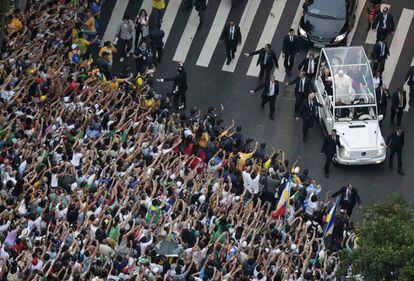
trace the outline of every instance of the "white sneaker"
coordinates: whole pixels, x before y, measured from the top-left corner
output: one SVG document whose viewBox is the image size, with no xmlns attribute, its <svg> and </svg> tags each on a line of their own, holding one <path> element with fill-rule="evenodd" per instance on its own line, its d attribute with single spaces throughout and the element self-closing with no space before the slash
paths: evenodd
<svg viewBox="0 0 414 281">
<path fill-rule="evenodd" d="M 120 59 L 120 62 L 123 62 L 124 60 L 124 58 L 122 56 Z"/>
</svg>

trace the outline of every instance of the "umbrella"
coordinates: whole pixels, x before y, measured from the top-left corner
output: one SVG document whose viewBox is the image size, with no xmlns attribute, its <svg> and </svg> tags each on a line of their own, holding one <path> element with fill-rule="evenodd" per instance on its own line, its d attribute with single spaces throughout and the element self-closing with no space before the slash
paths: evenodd
<svg viewBox="0 0 414 281">
<path fill-rule="evenodd" d="M 168 257 L 178 257 L 182 252 L 182 247 L 177 243 L 166 240 L 162 240 L 155 245 L 155 250 L 158 255 L 162 255 Z"/>
</svg>

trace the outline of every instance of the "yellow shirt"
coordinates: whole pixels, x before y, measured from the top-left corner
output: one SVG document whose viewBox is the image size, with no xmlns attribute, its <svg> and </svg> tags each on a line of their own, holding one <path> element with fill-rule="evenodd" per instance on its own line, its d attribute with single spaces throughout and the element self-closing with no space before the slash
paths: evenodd
<svg viewBox="0 0 414 281">
<path fill-rule="evenodd" d="M 23 27 L 22 23 L 18 18 L 14 17 L 13 18 L 9 25 L 8 26 L 8 30 L 7 28 L 8 33 L 14 32 L 16 31 L 20 31 Z"/>
<path fill-rule="evenodd" d="M 89 19 L 84 23 L 88 30 L 92 32 L 96 32 L 95 23 L 94 18 L 93 17 L 89 17 L 91 18 L 87 18 Z"/>
<path fill-rule="evenodd" d="M 241 153 L 240 151 L 239 155 L 239 159 L 237 164 L 237 168 L 240 170 L 242 170 L 243 166 L 245 165 L 246 161 L 252 157 L 253 157 L 253 153 Z"/>
<path fill-rule="evenodd" d="M 165 4 L 165 0 L 152 0 L 152 7 L 156 9 L 164 9 L 166 5 Z"/>
<path fill-rule="evenodd" d="M 75 44 L 77 44 L 79 48 L 79 50 L 81 54 L 85 54 L 87 52 L 87 48 L 91 43 L 85 39 L 83 38 L 81 38 L 77 40 Z"/>
<path fill-rule="evenodd" d="M 113 53 L 117 51 L 116 50 L 113 46 L 109 47 L 104 46 L 102 47 L 101 47 L 98 55 L 100 56 L 98 57 L 102 57 L 102 54 L 105 52 L 109 53 L 108 58 L 108 59 L 112 64 L 113 62 Z"/>
</svg>

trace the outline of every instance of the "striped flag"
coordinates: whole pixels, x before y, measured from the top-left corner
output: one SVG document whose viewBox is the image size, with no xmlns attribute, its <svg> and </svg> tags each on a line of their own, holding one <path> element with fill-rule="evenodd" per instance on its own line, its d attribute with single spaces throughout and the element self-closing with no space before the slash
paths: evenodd
<svg viewBox="0 0 414 281">
<path fill-rule="evenodd" d="M 276 219 L 280 216 L 284 216 L 289 205 L 290 195 L 291 183 L 291 179 L 289 179 L 286 184 L 278 203 L 276 210 L 272 214 L 272 218 Z"/>
<path fill-rule="evenodd" d="M 323 234 L 323 237 L 325 237 L 329 236 L 332 232 L 333 231 L 335 215 L 337 207 L 339 203 L 339 197 L 338 197 L 334 205 L 331 209 L 326 218 L 326 223 Z"/>
</svg>

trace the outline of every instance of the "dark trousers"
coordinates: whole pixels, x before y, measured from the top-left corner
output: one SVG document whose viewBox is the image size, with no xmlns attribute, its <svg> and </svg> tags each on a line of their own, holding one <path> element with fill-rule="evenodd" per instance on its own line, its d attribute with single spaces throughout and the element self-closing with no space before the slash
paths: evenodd
<svg viewBox="0 0 414 281">
<path fill-rule="evenodd" d="M 410 97 L 409 102 L 410 105 L 414 103 L 414 82 L 412 82 L 409 86 L 410 91 L 409 96 Z"/>
<path fill-rule="evenodd" d="M 163 44 L 153 44 L 152 42 L 151 47 L 151 52 L 152 50 L 154 60 L 155 60 L 159 63 L 161 62 L 163 55 Z"/>
<path fill-rule="evenodd" d="M 132 38 L 127 40 L 119 38 L 119 43 L 120 53 L 121 57 L 125 58 L 128 52 L 131 50 L 132 46 Z"/>
<path fill-rule="evenodd" d="M 143 37 L 141 36 L 142 34 L 141 30 L 136 30 L 135 34 L 135 38 L 134 43 L 135 48 L 138 48 L 140 42 L 143 41 L 147 42 L 147 39 L 148 35 L 147 37 Z"/>
<path fill-rule="evenodd" d="M 302 129 L 303 133 L 303 137 L 307 139 L 308 129 L 313 127 L 313 125 L 314 119 L 312 118 L 308 118 L 310 119 L 303 119 L 303 127 Z"/>
<path fill-rule="evenodd" d="M 378 104 L 378 113 L 379 115 L 382 114 L 384 118 L 384 120 L 387 114 L 387 106 L 384 104 Z"/>
<path fill-rule="evenodd" d="M 230 41 L 226 44 L 226 55 L 227 61 L 231 61 L 233 57 L 234 57 L 237 50 L 237 42 L 234 40 Z"/>
<path fill-rule="evenodd" d="M 324 172 L 327 174 L 329 174 L 330 170 L 329 171 L 330 167 L 331 163 L 332 163 L 332 160 L 334 156 L 335 155 L 330 154 L 326 154 L 326 160 L 324 168 Z"/>
<path fill-rule="evenodd" d="M 263 106 L 267 103 L 269 103 L 269 116 L 272 117 L 273 117 L 275 112 L 275 107 L 276 97 L 275 95 L 271 96 L 269 96 L 265 95 L 267 96 L 262 96 L 262 100 L 261 105 Z"/>
<path fill-rule="evenodd" d="M 379 60 L 374 61 L 374 63 L 373 67 L 374 71 L 379 71 L 382 76 L 382 74 L 385 68 L 385 63 L 386 57 L 381 57 L 379 58 L 377 59 Z"/>
<path fill-rule="evenodd" d="M 152 12 L 152 16 L 151 23 L 152 21 L 151 27 L 161 27 L 162 18 L 163 18 L 165 12 L 165 8 L 163 9 L 156 9 L 154 8 Z"/>
<path fill-rule="evenodd" d="M 294 60 L 296 52 L 286 52 L 288 53 L 284 53 L 284 66 L 286 71 L 291 71 L 293 67 L 294 63 Z"/>
<path fill-rule="evenodd" d="M 304 99 L 303 96 L 304 98 L 304 93 L 300 93 L 295 96 L 295 101 L 294 112 L 295 116 L 297 116 L 300 109 L 302 103 Z"/>
<path fill-rule="evenodd" d="M 401 171 L 402 169 L 402 148 L 391 148 L 390 153 L 389 161 L 389 165 L 392 169 L 393 165 L 393 160 L 395 153 L 397 153 L 398 169 L 398 171 Z"/>
<path fill-rule="evenodd" d="M 403 112 L 404 112 L 403 108 L 399 108 L 397 112 L 395 109 L 392 109 L 391 114 L 391 123 L 393 123 L 395 119 L 395 115 L 397 119 L 397 126 L 400 126 L 402 121 Z"/>
<path fill-rule="evenodd" d="M 262 80 L 264 76 L 264 79 L 267 80 L 270 78 L 270 73 L 273 67 L 272 66 L 260 64 L 260 68 L 259 79 Z"/>
</svg>

